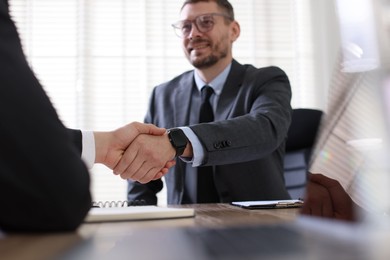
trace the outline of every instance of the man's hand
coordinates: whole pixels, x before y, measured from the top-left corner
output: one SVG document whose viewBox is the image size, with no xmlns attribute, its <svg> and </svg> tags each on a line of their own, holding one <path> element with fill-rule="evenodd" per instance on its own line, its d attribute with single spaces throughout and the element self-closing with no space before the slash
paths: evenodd
<svg viewBox="0 0 390 260">
<path fill-rule="evenodd" d="M 153 135 L 160 136 L 166 133 L 166 129 L 157 127 L 151 124 L 145 124 L 137 122 L 133 122 L 113 131 L 107 132 L 94 132 L 96 154 L 95 163 L 101 163 L 112 169 L 118 164 L 125 152 L 125 151 L 134 139 L 141 134 L 149 135 Z M 169 168 L 176 164 L 172 161 L 168 161 L 157 170 L 156 168 L 155 175 L 149 180 L 160 178 L 167 173 Z"/>
<path fill-rule="evenodd" d="M 343 188 L 338 181 L 327 177 L 321 174 L 309 174 L 306 189 L 306 194 L 304 204 L 301 213 L 303 214 L 316 216 L 336 219 L 343 220 L 354 221 L 356 220 L 355 211 L 356 206 L 350 197 Z"/>
<path fill-rule="evenodd" d="M 114 173 L 119 175 L 124 179 L 132 179 L 144 183 L 148 182 L 165 173 L 161 170 L 162 168 L 166 169 L 174 165 L 175 150 L 169 141 L 167 134 L 166 132 L 162 135 L 150 135 L 142 134 L 136 137 L 123 155 L 121 160 L 114 169 Z"/>
</svg>

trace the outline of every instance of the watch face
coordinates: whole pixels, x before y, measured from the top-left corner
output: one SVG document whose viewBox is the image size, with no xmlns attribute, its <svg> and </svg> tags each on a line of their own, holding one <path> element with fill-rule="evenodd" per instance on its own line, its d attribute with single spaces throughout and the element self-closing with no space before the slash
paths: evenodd
<svg viewBox="0 0 390 260">
<path fill-rule="evenodd" d="M 172 137 L 176 146 L 179 147 L 186 146 L 187 142 L 187 139 L 184 133 L 181 129 L 175 129 L 173 133 L 172 131 Z"/>
<path fill-rule="evenodd" d="M 168 134 L 170 141 L 173 147 L 175 148 L 176 152 L 176 156 L 180 156 L 183 153 L 188 141 L 184 133 L 181 129 L 171 129 Z"/>
</svg>

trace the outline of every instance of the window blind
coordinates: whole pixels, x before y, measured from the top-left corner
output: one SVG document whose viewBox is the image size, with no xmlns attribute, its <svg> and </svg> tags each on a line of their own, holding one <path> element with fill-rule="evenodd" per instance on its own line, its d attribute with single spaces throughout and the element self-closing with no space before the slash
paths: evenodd
<svg viewBox="0 0 390 260">
<path fill-rule="evenodd" d="M 90 130 L 111 130 L 133 121 L 142 121 L 146 111 L 150 92 L 155 85 L 167 81 L 186 70 L 192 69 L 181 50 L 180 39 L 176 37 L 170 25 L 179 19 L 179 11 L 183 1 L 171 0 L 146 0 L 140 1 L 122 0 L 10 0 L 10 9 L 19 31 L 25 53 L 32 68 L 48 93 L 61 118 L 68 127 Z M 242 32 L 233 49 L 234 56 L 240 63 L 250 63 L 258 67 L 273 65 L 281 67 L 289 76 L 293 91 L 292 107 L 320 107 L 317 103 L 319 93 L 315 87 L 318 82 L 315 81 L 313 43 L 310 12 L 310 0 L 231 0 Z M 126 198 L 126 182 L 114 175 L 105 166 L 97 165 L 91 170 L 93 196 L 95 200 L 122 200 Z M 161 192 L 159 203 L 165 204 L 165 192 Z"/>
</svg>

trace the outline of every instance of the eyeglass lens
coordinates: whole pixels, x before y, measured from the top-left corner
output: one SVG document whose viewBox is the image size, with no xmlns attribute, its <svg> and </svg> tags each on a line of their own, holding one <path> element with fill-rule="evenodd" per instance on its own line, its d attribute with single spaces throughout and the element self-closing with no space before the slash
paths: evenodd
<svg viewBox="0 0 390 260">
<path fill-rule="evenodd" d="M 214 20 L 212 15 L 203 15 L 198 17 L 193 21 L 187 21 L 183 22 L 179 29 L 181 35 L 184 36 L 188 36 L 192 30 L 192 24 L 196 24 L 195 25 L 198 31 L 203 33 L 206 32 L 210 31 L 213 27 L 214 23 Z"/>
</svg>

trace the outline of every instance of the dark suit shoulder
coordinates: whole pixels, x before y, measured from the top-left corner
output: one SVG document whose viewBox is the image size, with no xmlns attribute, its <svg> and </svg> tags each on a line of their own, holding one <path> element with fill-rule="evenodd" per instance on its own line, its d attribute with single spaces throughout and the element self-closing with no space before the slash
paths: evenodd
<svg viewBox="0 0 390 260">
<path fill-rule="evenodd" d="M 156 90 L 160 91 L 164 91 L 176 89 L 181 86 L 188 85 L 188 82 L 192 82 L 193 80 L 194 71 L 192 70 L 191 70 L 183 73 L 166 82 L 163 83 L 155 87 Z"/>
<path fill-rule="evenodd" d="M 276 66 L 272 66 L 257 68 L 252 65 L 248 64 L 244 64 L 246 65 L 242 65 L 245 67 L 247 74 L 252 75 L 260 76 L 266 78 L 271 78 L 280 76 L 283 77 L 287 77 L 286 73 L 280 68 Z"/>
<path fill-rule="evenodd" d="M 6 0 L 1 0 L 0 3 L 0 17 L 5 16 L 9 16 L 8 11 L 8 1 Z"/>
<path fill-rule="evenodd" d="M 263 85 L 268 83 L 269 82 L 273 82 L 277 81 L 284 82 L 288 85 L 289 85 L 289 80 L 287 74 L 281 69 L 279 67 L 273 66 L 258 68 L 257 68 L 252 65 L 243 65 L 245 69 L 245 81 L 248 82 L 255 82 L 259 85 Z"/>
<path fill-rule="evenodd" d="M 276 80 L 280 79 L 280 80 L 288 82 L 288 78 L 286 74 L 283 70 L 276 66 L 272 66 L 257 68 L 250 64 L 241 64 L 235 60 L 233 60 L 231 70 L 227 81 L 243 81 L 238 84 L 242 85 L 243 83 L 254 82 L 261 85 L 269 81 Z"/>
</svg>

